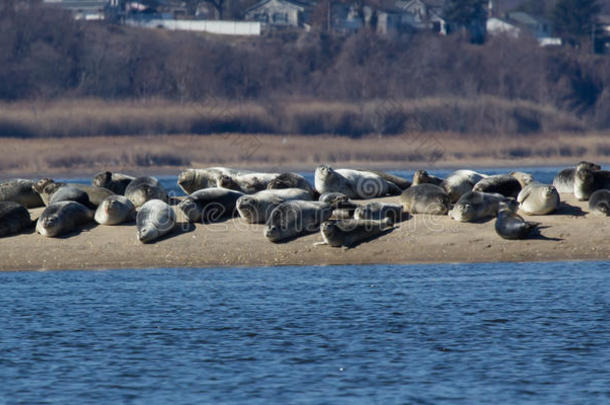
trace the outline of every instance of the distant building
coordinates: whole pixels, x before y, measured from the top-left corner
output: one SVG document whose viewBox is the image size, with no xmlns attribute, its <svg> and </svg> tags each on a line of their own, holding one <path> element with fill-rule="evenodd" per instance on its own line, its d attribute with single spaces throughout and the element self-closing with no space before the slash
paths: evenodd
<svg viewBox="0 0 610 405">
<path fill-rule="evenodd" d="M 245 10 L 244 16 L 246 20 L 260 22 L 266 28 L 297 28 L 305 26 L 309 12 L 309 6 L 305 3 L 294 0 L 263 0 Z"/>
<path fill-rule="evenodd" d="M 406 25 L 415 30 L 431 30 L 443 34 L 447 34 L 447 28 L 446 23 L 443 17 L 444 0 L 398 0 L 395 4 L 396 9 L 400 10 L 401 18 L 401 24 Z"/>
<path fill-rule="evenodd" d="M 119 7 L 118 0 L 43 0 L 44 3 L 51 4 L 56 4 L 72 12 L 75 19 L 84 20 L 104 20 L 109 7 Z"/>
<path fill-rule="evenodd" d="M 512 12 L 507 14 L 507 18 L 503 19 L 494 17 L 488 18 L 486 23 L 488 35 L 498 35 L 502 34 L 517 38 L 525 34 L 530 35 L 537 39 L 538 43 L 542 46 L 554 46 L 561 45 L 561 39 L 552 36 L 552 28 L 550 22 L 543 19 L 537 18 L 523 12 Z"/>
</svg>

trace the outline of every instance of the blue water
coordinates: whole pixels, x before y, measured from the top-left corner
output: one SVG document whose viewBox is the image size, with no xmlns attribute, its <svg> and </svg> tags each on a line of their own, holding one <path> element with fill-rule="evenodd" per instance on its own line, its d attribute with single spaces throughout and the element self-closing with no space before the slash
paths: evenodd
<svg viewBox="0 0 610 405">
<path fill-rule="evenodd" d="M 377 403 L 457 404 L 468 403 L 597 404 L 610 403 L 610 262 L 583 263 L 476 264 L 462 265 L 313 267 L 217 269 L 179 269 L 0 273 L 0 403 L 145 403 L 364 404 Z"/>
</svg>

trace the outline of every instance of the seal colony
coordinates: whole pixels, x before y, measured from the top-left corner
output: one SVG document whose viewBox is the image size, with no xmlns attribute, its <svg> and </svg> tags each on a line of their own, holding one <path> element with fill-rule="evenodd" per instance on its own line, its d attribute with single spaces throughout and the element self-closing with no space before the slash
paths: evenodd
<svg viewBox="0 0 610 405">
<path fill-rule="evenodd" d="M 529 173 L 515 172 L 493 176 L 469 170 L 457 170 L 444 179 L 429 174 L 424 170 L 417 171 L 412 182 L 392 174 L 370 170 L 333 168 L 327 164 L 316 168 L 314 186 L 298 173 L 265 173 L 220 167 L 188 169 L 179 174 L 178 185 L 189 195 L 178 198 L 170 197 L 157 178 L 148 176 L 140 177 L 106 171 L 94 175 L 90 186 L 73 183 L 58 183 L 46 177 L 37 181 L 18 179 L 0 183 L 0 237 L 9 238 L 34 227 L 38 234 L 51 238 L 76 236 L 86 238 L 86 231 L 97 225 L 125 225 L 133 228 L 135 240 L 149 244 L 172 236 L 179 224 L 192 223 L 210 224 L 236 218 L 244 224 L 263 224 L 262 237 L 272 243 L 288 243 L 306 235 L 318 233 L 320 243 L 332 247 L 352 248 L 384 236 L 418 216 L 448 216 L 454 221 L 480 224 L 495 219 L 495 230 L 500 239 L 540 238 L 545 220 L 528 222 L 518 214 L 543 216 L 555 212 L 560 206 L 562 198 L 555 185 L 538 183 Z M 573 195 L 579 200 L 590 200 L 589 212 L 599 215 L 610 215 L 610 173 L 594 163 L 580 162 L 576 167 L 559 172 L 553 184 L 571 185 Z M 31 218 L 27 208 L 45 207 L 38 218 Z M 398 202 L 393 203 L 370 200 L 394 195 Z"/>
</svg>

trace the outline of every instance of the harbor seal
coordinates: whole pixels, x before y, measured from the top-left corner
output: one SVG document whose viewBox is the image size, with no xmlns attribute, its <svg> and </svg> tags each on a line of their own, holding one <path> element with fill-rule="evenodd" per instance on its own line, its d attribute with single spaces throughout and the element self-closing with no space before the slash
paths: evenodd
<svg viewBox="0 0 610 405">
<path fill-rule="evenodd" d="M 273 173 L 251 172 L 253 173 L 248 173 L 236 175 L 222 174 L 217 177 L 216 187 L 226 188 L 239 191 L 245 194 L 251 194 L 266 189 L 269 183 L 278 177 L 279 173 Z"/>
<path fill-rule="evenodd" d="M 124 196 L 120 195 L 113 195 L 106 198 L 97 208 L 95 212 L 94 218 L 97 223 L 101 225 L 116 225 L 133 221 L 136 216 L 136 209 L 132 202 Z"/>
<path fill-rule="evenodd" d="M 576 170 L 574 177 L 574 187 L 573 189 L 575 197 L 579 200 L 584 201 L 588 200 L 593 192 L 600 189 L 610 189 L 610 171 L 602 170 L 592 170 L 585 165 L 579 165 Z"/>
<path fill-rule="evenodd" d="M 152 199 L 145 202 L 141 207 L 137 214 L 136 219 L 137 237 L 140 242 L 145 243 L 149 243 L 157 240 L 172 231 L 176 223 L 176 216 L 173 209 L 165 202 L 159 199 Z"/>
<path fill-rule="evenodd" d="M 266 189 L 277 189 L 294 188 L 298 188 L 306 190 L 312 195 L 312 198 L 317 198 L 316 193 L 314 189 L 310 183 L 302 176 L 296 173 L 287 172 L 280 174 L 274 179 L 269 182 Z"/>
<path fill-rule="evenodd" d="M 320 227 L 320 231 L 324 242 L 319 242 L 315 245 L 322 245 L 326 244 L 335 247 L 351 248 L 360 243 L 374 238 L 391 230 L 394 228 L 390 218 L 386 218 L 382 220 L 360 220 L 354 219 L 334 220 L 323 222 Z"/>
<path fill-rule="evenodd" d="M 135 179 L 135 177 L 119 173 L 113 173 L 109 171 L 104 171 L 96 174 L 92 180 L 92 185 L 97 187 L 101 187 L 109 190 L 116 194 L 120 195 L 124 195 L 126 188 L 131 181 Z"/>
<path fill-rule="evenodd" d="M 166 191 L 156 178 L 145 176 L 147 177 L 138 177 L 130 182 L 125 191 L 125 195 L 133 204 L 137 208 L 141 206 L 149 200 L 158 199 L 167 203 L 168 197 Z"/>
<path fill-rule="evenodd" d="M 402 177 L 385 172 L 377 170 L 369 169 L 356 169 L 357 171 L 364 172 L 369 172 L 377 175 L 381 177 L 388 182 L 393 184 L 397 186 L 400 190 L 404 190 L 410 187 L 412 184 L 410 181 Z"/>
<path fill-rule="evenodd" d="M 27 208 L 35 208 L 45 205 L 39 195 L 33 188 L 35 181 L 24 179 L 15 179 L 0 183 L 0 201 L 12 201 L 20 204 Z"/>
<path fill-rule="evenodd" d="M 338 192 L 328 192 L 320 195 L 319 200 L 320 201 L 330 204 L 333 209 L 332 217 L 336 219 L 342 219 L 353 218 L 354 211 L 359 205 L 350 200 L 346 195 Z"/>
<path fill-rule="evenodd" d="M 311 200 L 311 195 L 305 190 L 293 188 L 285 189 L 263 190 L 253 194 L 240 196 L 236 203 L 236 207 L 239 213 L 240 217 L 249 223 L 265 223 L 274 208 L 285 201 L 296 200 Z"/>
<path fill-rule="evenodd" d="M 179 174 L 177 184 L 186 194 L 190 194 L 198 190 L 210 187 L 216 187 L 218 177 L 222 175 L 237 175 L 249 173 L 253 173 L 251 171 L 224 167 L 208 167 L 210 168 L 194 169 L 186 169 Z"/>
<path fill-rule="evenodd" d="M 386 180 L 381 176 L 375 173 L 368 171 L 361 171 L 349 169 L 335 169 L 326 165 L 321 165 L 316 168 L 315 175 L 315 189 L 321 194 L 328 192 L 339 192 L 344 194 L 353 199 L 363 199 L 379 197 L 390 194 L 394 195 L 399 194 L 402 190 L 395 184 Z"/>
<path fill-rule="evenodd" d="M 471 191 L 461 196 L 449 212 L 449 216 L 453 219 L 460 222 L 474 222 L 483 219 L 496 216 L 498 212 L 500 203 L 504 202 L 512 211 L 517 211 L 518 205 L 514 199 L 508 198 L 498 193 L 487 193 Z"/>
<path fill-rule="evenodd" d="M 522 188 L 523 188 L 529 184 L 535 182 L 534 176 L 528 173 L 517 171 L 513 171 L 508 174 L 518 180 Z"/>
<path fill-rule="evenodd" d="M 454 203 L 459 200 L 460 197 L 466 193 L 472 191 L 474 185 L 487 176 L 483 174 L 470 170 L 457 170 L 451 174 L 441 183 L 441 187 L 446 191 L 449 196 L 450 202 Z"/>
<path fill-rule="evenodd" d="M 499 193 L 507 197 L 511 197 L 516 198 L 521 190 L 521 184 L 515 177 L 508 175 L 493 175 L 482 179 L 474 185 L 472 190 L 475 191 L 491 193 Z"/>
<path fill-rule="evenodd" d="M 529 215 L 545 215 L 554 211 L 559 207 L 560 201 L 560 197 L 555 187 L 551 185 L 534 182 L 525 186 L 518 195 L 517 200 L 519 203 L 519 209 Z"/>
<path fill-rule="evenodd" d="M 585 161 L 582 161 L 578 163 L 576 167 L 571 167 L 561 170 L 555 177 L 553 181 L 553 185 L 559 193 L 574 193 L 574 179 L 575 173 L 578 167 L 583 167 L 593 171 L 601 170 L 601 166 L 594 163 Z"/>
<path fill-rule="evenodd" d="M 236 216 L 236 202 L 244 193 L 237 191 L 224 188 L 212 187 L 199 190 L 193 193 L 178 204 L 178 208 L 182 211 L 187 218 L 189 222 L 200 222 L 207 223 L 216 222 L 224 218 Z"/>
<path fill-rule="evenodd" d="M 293 239 L 301 235 L 319 231 L 321 223 L 329 219 L 332 214 L 333 210 L 329 204 L 318 201 L 291 200 L 280 204 L 272 210 L 263 232 L 265 237 L 272 242 L 276 243 Z"/>
<path fill-rule="evenodd" d="M 440 187 L 432 184 L 418 184 L 420 185 L 413 186 L 402 192 L 400 196 L 400 201 L 403 206 L 404 211 L 413 214 L 447 215 L 450 203 L 448 194 Z"/>
<path fill-rule="evenodd" d="M 43 236 L 50 237 L 58 237 L 74 231 L 79 227 L 93 221 L 93 211 L 78 202 L 72 201 L 61 201 L 49 205 L 44 209 L 37 222 L 36 227 L 36 231 Z"/>
<path fill-rule="evenodd" d="M 522 217 L 515 213 L 504 203 L 500 203 L 500 206 L 495 224 L 496 233 L 504 239 L 523 239 L 537 229 L 540 224 L 541 223 L 525 221 Z"/>
<path fill-rule="evenodd" d="M 86 193 L 90 204 L 96 207 L 107 197 L 113 195 L 114 193 L 107 189 L 100 187 L 77 183 L 72 183 L 56 182 L 49 178 L 44 178 L 36 182 L 33 188 L 39 195 L 44 204 L 48 206 L 54 193 L 62 187 L 66 186 L 78 189 Z"/>
<path fill-rule="evenodd" d="M 378 202 L 374 201 L 360 206 L 355 209 L 353 217 L 356 219 L 368 219 L 381 220 L 389 217 L 392 223 L 396 223 L 402 221 L 404 213 L 402 205 Z"/>
<path fill-rule="evenodd" d="M 592 214 L 606 216 L 610 215 L 610 190 L 606 189 L 599 189 L 592 193 L 589 200 L 589 208 Z"/>
<path fill-rule="evenodd" d="M 67 185 L 62 185 L 55 190 L 50 196 L 49 201 L 49 205 L 62 201 L 75 201 L 80 203 L 85 206 L 90 208 L 94 208 L 93 204 L 91 204 L 89 197 L 87 193 L 75 187 Z M 51 186 L 49 185 L 44 189 L 47 189 Z"/>
<path fill-rule="evenodd" d="M 24 206 L 19 203 L 12 201 L 0 201 L 0 237 L 16 234 L 31 226 L 32 222 L 29 212 Z"/>
<path fill-rule="evenodd" d="M 427 171 L 423 170 L 416 170 L 413 177 L 412 185 L 427 184 L 441 185 L 443 183 L 444 179 L 431 175 Z"/>
</svg>

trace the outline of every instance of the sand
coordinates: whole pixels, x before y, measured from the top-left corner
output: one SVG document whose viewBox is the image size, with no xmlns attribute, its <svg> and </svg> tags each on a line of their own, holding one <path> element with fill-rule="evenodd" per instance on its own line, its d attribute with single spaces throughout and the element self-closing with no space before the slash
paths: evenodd
<svg viewBox="0 0 610 405">
<path fill-rule="evenodd" d="M 0 270 L 105 269 L 136 268 L 303 265 L 360 264 L 392 264 L 543 261 L 578 260 L 606 260 L 610 258 L 610 234 L 607 229 L 610 219 L 589 214 L 586 202 L 579 202 L 569 195 L 563 193 L 561 208 L 551 216 L 525 217 L 544 224 L 541 235 L 528 240 L 510 241 L 500 238 L 494 231 L 495 219 L 480 223 L 459 223 L 446 216 L 416 215 L 403 222 L 392 232 L 348 250 L 312 244 L 322 240 L 320 234 L 311 234 L 283 244 L 272 244 L 263 235 L 263 225 L 246 224 L 238 218 L 210 225 L 180 223 L 171 235 L 153 244 L 145 245 L 138 241 L 134 224 L 118 226 L 93 226 L 63 238 L 47 238 L 35 233 L 33 229 L 26 233 L 0 239 Z M 43 208 L 30 210 L 33 218 L 37 218 Z M 383 201 L 398 202 L 398 197 L 387 197 Z"/>
</svg>

